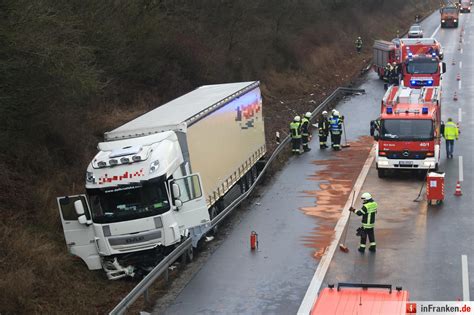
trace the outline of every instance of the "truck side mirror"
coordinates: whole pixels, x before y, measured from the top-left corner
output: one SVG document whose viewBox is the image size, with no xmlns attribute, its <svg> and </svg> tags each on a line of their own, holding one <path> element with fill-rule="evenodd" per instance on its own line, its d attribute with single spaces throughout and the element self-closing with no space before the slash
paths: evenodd
<svg viewBox="0 0 474 315">
<path fill-rule="evenodd" d="M 79 219 L 82 215 L 85 218 L 84 212 L 85 214 L 85 212 L 83 204 L 81 200 L 76 200 L 74 203 L 74 205 L 75 211 Z"/>
<path fill-rule="evenodd" d="M 175 198 L 174 203 L 177 208 L 180 208 L 182 205 L 183 204 L 181 200 L 180 199 L 176 199 Z"/>
<path fill-rule="evenodd" d="M 445 73 L 446 71 L 446 63 L 444 62 L 442 62 L 442 73 Z"/>
<path fill-rule="evenodd" d="M 85 215 L 80 215 L 78 218 L 79 223 L 84 225 L 89 223 L 88 222 L 88 221 Z"/>
<path fill-rule="evenodd" d="M 370 122 L 370 136 L 374 137 L 372 136 L 374 136 L 375 128 L 375 122 L 376 121 L 372 120 Z"/>
<path fill-rule="evenodd" d="M 172 190 L 174 198 L 179 198 L 181 195 L 180 188 L 178 184 L 174 183 L 172 185 Z"/>
</svg>

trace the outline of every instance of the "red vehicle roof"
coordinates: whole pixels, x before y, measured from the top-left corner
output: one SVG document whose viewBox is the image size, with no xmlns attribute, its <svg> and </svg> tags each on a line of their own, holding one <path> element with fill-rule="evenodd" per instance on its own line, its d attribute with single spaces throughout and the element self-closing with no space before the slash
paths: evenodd
<svg viewBox="0 0 474 315">
<path fill-rule="evenodd" d="M 372 285 L 361 285 L 364 286 L 370 286 L 365 288 L 361 287 L 356 288 L 354 287 L 347 288 L 343 287 L 339 288 L 325 288 L 320 294 L 318 299 L 312 309 L 311 315 L 329 315 L 333 314 L 342 315 L 361 315 L 359 314 L 370 315 L 390 314 L 397 315 L 406 314 L 406 304 L 409 298 L 409 291 L 401 290 L 391 291 L 391 285 L 388 291 L 388 286 L 385 288 L 373 288 Z"/>
<path fill-rule="evenodd" d="M 397 119 L 401 118 L 408 119 L 430 119 L 435 116 L 440 109 L 440 89 L 437 87 L 424 87 L 421 89 L 413 89 L 404 87 L 392 86 L 386 93 L 382 101 L 381 118 L 386 119 Z"/>
</svg>

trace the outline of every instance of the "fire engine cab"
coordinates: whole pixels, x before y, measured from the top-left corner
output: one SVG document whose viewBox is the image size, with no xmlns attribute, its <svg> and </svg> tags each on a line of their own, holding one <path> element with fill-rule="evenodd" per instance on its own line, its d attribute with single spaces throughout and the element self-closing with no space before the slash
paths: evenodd
<svg viewBox="0 0 474 315">
<path fill-rule="evenodd" d="M 404 38 L 399 39 L 395 39 L 391 42 L 395 43 L 396 48 L 395 52 L 397 63 L 401 65 L 402 82 L 403 86 L 414 88 L 419 88 L 425 86 L 440 86 L 441 82 L 441 75 L 446 72 L 446 64 L 440 61 L 443 59 L 443 52 L 440 43 L 434 38 L 409 39 Z"/>
<path fill-rule="evenodd" d="M 387 91 L 382 101 L 380 118 L 371 122 L 371 133 L 377 142 L 376 151 L 376 165 L 379 177 L 385 177 L 388 170 L 417 170 L 423 176 L 427 170 L 437 170 L 440 158 L 440 152 L 441 122 L 440 118 L 441 108 L 441 89 L 437 87 L 424 87 L 417 89 L 399 86 L 391 86 Z"/>
</svg>

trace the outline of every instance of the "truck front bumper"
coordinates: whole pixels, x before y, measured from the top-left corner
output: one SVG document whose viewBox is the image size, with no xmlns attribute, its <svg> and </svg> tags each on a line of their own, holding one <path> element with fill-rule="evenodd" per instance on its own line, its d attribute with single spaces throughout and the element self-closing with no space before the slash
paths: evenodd
<svg viewBox="0 0 474 315">
<path fill-rule="evenodd" d="M 402 169 L 406 170 L 421 169 L 430 169 L 434 170 L 436 167 L 436 162 L 435 158 L 427 158 L 423 160 L 410 160 L 394 159 L 390 159 L 383 157 L 378 157 L 376 161 L 376 169 Z"/>
</svg>

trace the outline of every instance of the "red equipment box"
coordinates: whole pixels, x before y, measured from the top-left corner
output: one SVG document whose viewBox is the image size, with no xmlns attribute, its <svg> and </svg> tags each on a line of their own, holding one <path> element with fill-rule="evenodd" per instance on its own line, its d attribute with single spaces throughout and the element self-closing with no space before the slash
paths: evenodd
<svg viewBox="0 0 474 315">
<path fill-rule="evenodd" d="M 428 204 L 440 204 L 444 199 L 444 183 L 445 173 L 431 172 L 427 174 L 427 190 L 426 188 L 427 196 L 427 200 Z"/>
</svg>

